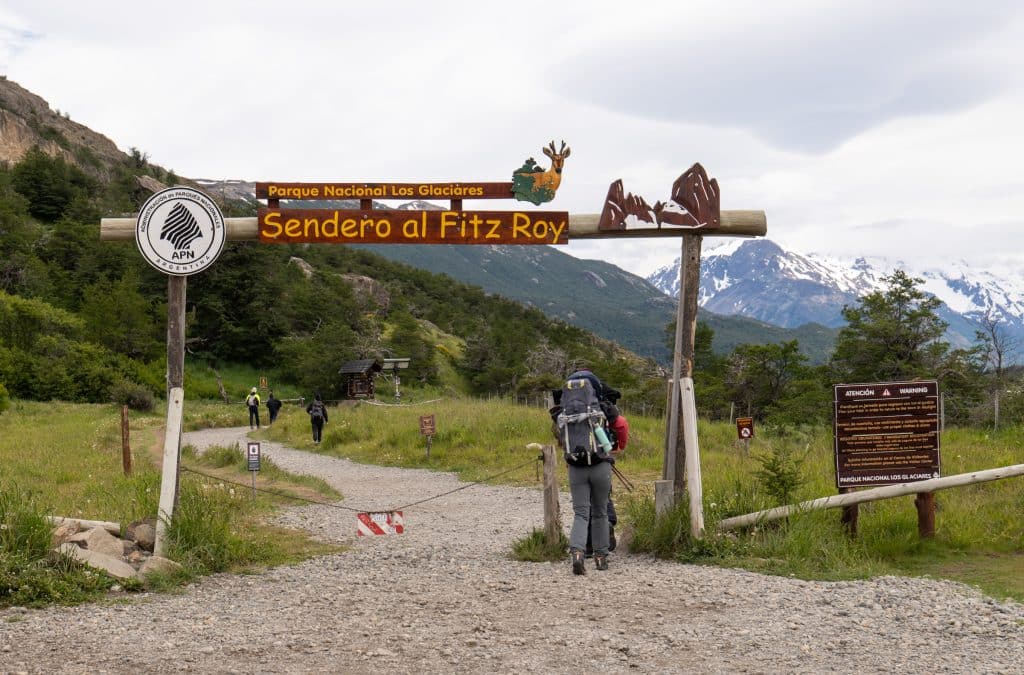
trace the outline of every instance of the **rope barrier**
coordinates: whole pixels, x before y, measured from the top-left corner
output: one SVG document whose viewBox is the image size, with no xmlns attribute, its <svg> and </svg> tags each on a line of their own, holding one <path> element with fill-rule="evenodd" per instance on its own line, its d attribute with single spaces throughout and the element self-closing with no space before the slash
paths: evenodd
<svg viewBox="0 0 1024 675">
<path fill-rule="evenodd" d="M 250 485 L 233 481 L 182 466 L 182 471 L 198 475 L 227 484 L 234 485 L 247 489 L 254 489 L 255 491 L 280 497 L 357 513 L 368 512 L 382 512 L 403 511 L 408 508 L 422 504 L 486 482 L 523 468 L 536 460 L 532 459 L 514 467 L 471 483 L 466 484 L 440 494 L 401 506 L 385 509 L 360 509 L 306 498 L 261 488 L 254 488 Z"/>
</svg>

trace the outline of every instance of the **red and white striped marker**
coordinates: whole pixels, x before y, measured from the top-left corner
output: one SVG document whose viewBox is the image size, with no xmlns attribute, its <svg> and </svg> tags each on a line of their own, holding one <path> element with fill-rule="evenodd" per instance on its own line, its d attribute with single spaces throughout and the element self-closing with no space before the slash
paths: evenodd
<svg viewBox="0 0 1024 675">
<path fill-rule="evenodd" d="M 357 536 L 396 534 L 404 534 L 403 512 L 399 511 L 390 511 L 388 512 L 361 512 L 357 514 Z"/>
</svg>

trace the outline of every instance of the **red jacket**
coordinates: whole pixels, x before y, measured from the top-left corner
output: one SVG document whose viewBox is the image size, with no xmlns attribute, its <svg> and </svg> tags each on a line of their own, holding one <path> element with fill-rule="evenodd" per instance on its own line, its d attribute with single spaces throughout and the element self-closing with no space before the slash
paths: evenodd
<svg viewBox="0 0 1024 675">
<path fill-rule="evenodd" d="M 624 450 L 626 447 L 628 442 L 629 430 L 628 423 L 624 415 L 620 414 L 616 418 L 611 427 L 615 433 L 616 443 L 614 450 L 619 451 Z"/>
</svg>

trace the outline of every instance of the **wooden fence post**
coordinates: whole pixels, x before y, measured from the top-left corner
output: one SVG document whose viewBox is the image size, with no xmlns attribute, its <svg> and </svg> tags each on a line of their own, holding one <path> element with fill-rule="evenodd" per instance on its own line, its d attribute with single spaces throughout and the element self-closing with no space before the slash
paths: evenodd
<svg viewBox="0 0 1024 675">
<path fill-rule="evenodd" d="M 842 507 L 841 518 L 841 522 L 847 529 L 850 536 L 854 538 L 857 536 L 857 532 L 859 512 L 859 504 L 853 504 Z M 845 487 L 839 489 L 839 493 L 842 494 L 853 492 L 852 488 Z"/>
<path fill-rule="evenodd" d="M 121 413 L 122 456 L 123 471 L 125 476 L 130 476 L 132 473 L 132 460 L 130 447 L 129 430 L 129 409 L 127 405 L 123 405 Z"/>
<path fill-rule="evenodd" d="M 542 449 L 543 459 L 543 489 L 544 511 L 544 523 L 545 541 L 550 546 L 556 546 L 562 537 L 562 527 L 560 515 L 559 496 L 556 470 L 557 466 L 555 449 L 554 445 L 544 445 Z"/>
<path fill-rule="evenodd" d="M 919 536 L 923 539 L 933 538 L 935 533 L 935 494 L 932 492 L 918 493 L 915 498 L 915 505 L 917 509 Z"/>
</svg>

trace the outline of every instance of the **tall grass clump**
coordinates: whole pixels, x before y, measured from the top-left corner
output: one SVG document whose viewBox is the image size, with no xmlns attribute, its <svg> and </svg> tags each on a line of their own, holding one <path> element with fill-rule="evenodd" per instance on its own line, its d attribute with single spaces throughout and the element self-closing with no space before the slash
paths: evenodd
<svg viewBox="0 0 1024 675">
<path fill-rule="evenodd" d="M 548 544 L 543 528 L 535 528 L 527 535 L 514 541 L 512 545 L 512 559 L 528 562 L 549 562 L 561 560 L 566 557 L 569 546 L 569 542 L 563 531 L 555 544 Z"/>
<path fill-rule="evenodd" d="M 245 505 L 234 489 L 222 485 L 183 480 L 180 487 L 179 500 L 173 519 L 168 526 L 167 533 L 170 544 L 168 548 L 169 557 L 177 561 L 196 574 L 202 574 L 226 571 L 240 563 L 248 564 L 261 557 L 248 540 L 238 534 L 238 529 Z"/>
</svg>

